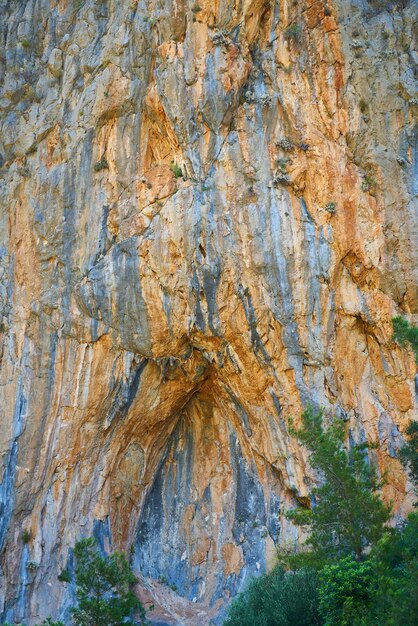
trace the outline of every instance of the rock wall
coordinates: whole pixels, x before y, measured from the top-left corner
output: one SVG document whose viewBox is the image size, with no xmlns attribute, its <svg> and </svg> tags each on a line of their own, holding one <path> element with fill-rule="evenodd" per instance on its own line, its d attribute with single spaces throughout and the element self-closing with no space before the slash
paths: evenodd
<svg viewBox="0 0 418 626">
<path fill-rule="evenodd" d="M 95 532 L 103 548 L 127 549 L 141 582 L 139 594 L 157 606 L 150 616 L 156 624 L 220 624 L 229 600 L 250 577 L 272 564 L 276 545 L 293 545 L 301 539 L 283 513 L 305 499 L 314 480 L 304 452 L 287 431 L 287 421 L 309 403 L 346 420 L 348 441 L 365 439 L 381 444 L 373 454 L 380 470 L 389 472 L 384 497 L 393 500 L 397 517 L 409 510 L 411 488 L 396 456 L 405 426 L 417 411 L 414 356 L 391 341 L 391 316 L 401 313 L 418 322 L 418 195 L 416 50 L 417 4 L 412 1 L 341 0 L 0 0 L 0 176 L 0 316 L 1 360 L 0 383 L 0 617 L 33 625 L 48 614 L 68 620 L 73 589 L 55 579 L 64 566 L 72 569 L 72 547 L 78 538 Z M 32 533 L 28 542 L 21 540 L 24 529 Z"/>
</svg>

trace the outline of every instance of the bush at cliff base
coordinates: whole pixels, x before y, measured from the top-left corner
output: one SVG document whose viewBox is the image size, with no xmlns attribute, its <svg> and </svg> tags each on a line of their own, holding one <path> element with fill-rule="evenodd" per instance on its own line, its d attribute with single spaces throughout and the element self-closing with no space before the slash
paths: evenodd
<svg viewBox="0 0 418 626">
<path fill-rule="evenodd" d="M 381 501 L 377 491 L 378 484 L 375 471 L 369 464 L 366 447 L 356 447 L 349 453 L 343 445 L 343 426 L 336 421 L 327 430 L 322 425 L 322 414 L 310 410 L 302 416 L 302 429 L 293 432 L 311 452 L 311 461 L 324 478 L 322 485 L 315 490 L 316 506 L 307 511 L 297 510 L 290 517 L 311 532 L 307 544 L 309 550 L 292 557 L 281 555 L 282 563 L 290 572 L 281 567 L 252 581 L 248 586 L 233 602 L 224 626 L 304 626 L 320 624 L 324 626 L 418 626 L 418 513 L 410 514 L 402 526 L 392 530 L 386 524 L 389 510 Z M 413 421 L 406 431 L 407 442 L 400 456 L 417 488 L 418 423 Z M 332 511 L 334 499 L 338 499 L 338 506 Z M 332 526 L 337 517 L 338 529 Z M 327 525 L 334 530 L 326 532 Z"/>
<path fill-rule="evenodd" d="M 287 573 L 280 567 L 276 567 L 271 573 L 252 580 L 247 589 L 232 602 L 227 620 L 224 622 L 225 626 L 287 626 L 291 624 L 295 626 L 321 625 L 318 608 L 318 586 L 317 575 L 315 571 L 303 568 L 297 572 Z"/>
</svg>

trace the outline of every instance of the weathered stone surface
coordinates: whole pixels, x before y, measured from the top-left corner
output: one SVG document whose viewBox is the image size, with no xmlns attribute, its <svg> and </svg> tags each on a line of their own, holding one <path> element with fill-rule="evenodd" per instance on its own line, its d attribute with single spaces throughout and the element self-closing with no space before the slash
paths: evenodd
<svg viewBox="0 0 418 626">
<path fill-rule="evenodd" d="M 229 600 L 252 574 L 263 571 L 274 559 L 275 545 L 299 542 L 298 531 L 283 517 L 286 509 L 305 499 L 313 479 L 305 454 L 287 431 L 287 418 L 310 402 L 347 420 L 347 441 L 367 439 L 381 444 L 375 453 L 380 470 L 389 472 L 384 497 L 393 500 L 397 516 L 405 514 L 411 503 L 411 488 L 396 456 L 406 424 L 418 413 L 413 353 L 391 342 L 391 316 L 401 313 L 418 322 L 417 89 L 415 80 L 417 7 L 414 1 L 341 0 L 265 1 L 107 0 L 1 0 L 0 99 L 0 348 L 0 617 L 5 620 L 24 620 L 31 626 L 50 613 L 67 621 L 73 590 L 55 579 L 62 567 L 73 568 L 71 548 L 79 537 L 94 532 L 103 547 L 127 549 L 141 581 L 139 593 L 157 606 L 151 616 L 155 624 L 219 624 Z M 31 529 L 31 542 L 22 544 L 22 529 Z"/>
</svg>

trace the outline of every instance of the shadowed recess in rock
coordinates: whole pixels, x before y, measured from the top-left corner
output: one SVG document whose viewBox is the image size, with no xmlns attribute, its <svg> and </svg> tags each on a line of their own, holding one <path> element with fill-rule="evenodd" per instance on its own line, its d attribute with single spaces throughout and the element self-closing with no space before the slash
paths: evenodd
<svg viewBox="0 0 418 626">
<path fill-rule="evenodd" d="M 182 411 L 141 512 L 135 541 L 134 566 L 140 574 L 159 581 L 194 602 L 204 602 L 219 608 L 242 587 L 248 577 L 264 571 L 268 557 L 266 543 L 267 537 L 272 545 L 277 544 L 280 532 L 277 523 L 278 507 L 280 500 L 280 486 L 276 484 L 278 491 L 269 493 L 268 502 L 255 465 L 245 459 L 235 430 L 228 418 L 208 399 L 198 393 Z"/>
</svg>

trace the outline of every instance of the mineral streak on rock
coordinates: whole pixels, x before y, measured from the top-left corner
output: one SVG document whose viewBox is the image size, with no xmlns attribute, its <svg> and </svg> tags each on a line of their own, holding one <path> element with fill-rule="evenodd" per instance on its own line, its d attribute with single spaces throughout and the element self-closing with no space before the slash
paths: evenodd
<svg viewBox="0 0 418 626">
<path fill-rule="evenodd" d="M 406 423 L 417 414 L 414 354 L 392 342 L 391 316 L 401 313 L 418 322 L 418 195 L 416 52 L 417 4 L 412 0 L 243 0 L 0 0 L 0 173 L 0 344 L 0 617 L 33 625 L 49 614 L 67 620 L 74 588 L 55 579 L 63 568 L 73 569 L 72 547 L 78 538 L 95 533 L 103 549 L 130 550 L 143 597 L 157 605 L 151 616 L 155 624 L 219 624 L 231 597 L 255 574 L 271 566 L 277 545 L 293 545 L 301 539 L 283 513 L 306 497 L 314 480 L 305 453 L 288 433 L 287 420 L 309 403 L 347 420 L 347 439 L 379 442 L 374 458 L 389 480 L 383 491 L 401 517 L 411 504 L 411 487 L 397 457 Z M 24 528 L 32 532 L 29 543 L 21 541 Z"/>
</svg>

